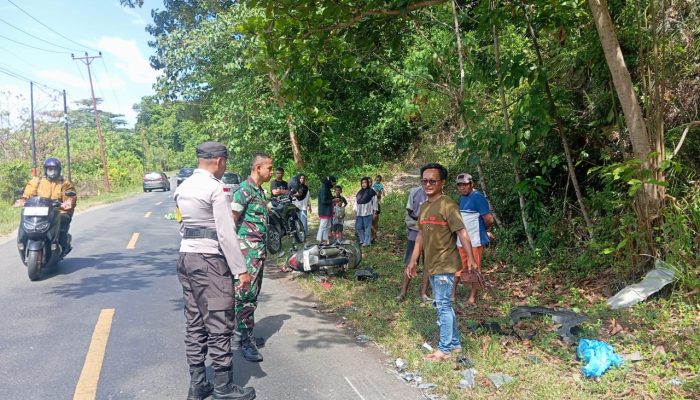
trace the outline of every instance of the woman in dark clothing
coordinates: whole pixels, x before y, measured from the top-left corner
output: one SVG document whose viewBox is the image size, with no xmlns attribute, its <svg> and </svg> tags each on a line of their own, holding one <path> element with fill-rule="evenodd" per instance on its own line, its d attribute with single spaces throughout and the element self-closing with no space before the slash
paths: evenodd
<svg viewBox="0 0 700 400">
<path fill-rule="evenodd" d="M 333 213 L 331 188 L 335 186 L 337 179 L 333 176 L 327 176 L 322 179 L 318 197 L 318 213 L 320 221 L 316 240 L 324 243 L 329 243 L 329 232 L 331 225 L 332 217 Z"/>
</svg>

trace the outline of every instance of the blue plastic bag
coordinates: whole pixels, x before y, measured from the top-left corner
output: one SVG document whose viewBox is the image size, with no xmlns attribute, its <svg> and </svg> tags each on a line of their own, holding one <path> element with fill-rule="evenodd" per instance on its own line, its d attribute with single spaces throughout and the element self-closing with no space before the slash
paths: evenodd
<svg viewBox="0 0 700 400">
<path fill-rule="evenodd" d="M 623 360 L 614 350 L 610 345 L 602 341 L 586 339 L 580 339 L 577 351 L 577 357 L 586 364 L 581 370 L 584 376 L 588 378 L 598 378 L 609 368 L 613 366 L 617 367 L 623 364 Z"/>
</svg>

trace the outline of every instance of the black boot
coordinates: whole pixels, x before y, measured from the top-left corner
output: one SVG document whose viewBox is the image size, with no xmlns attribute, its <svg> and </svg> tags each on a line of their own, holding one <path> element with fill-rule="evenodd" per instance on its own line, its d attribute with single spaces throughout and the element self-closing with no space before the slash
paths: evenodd
<svg viewBox="0 0 700 400">
<path fill-rule="evenodd" d="M 259 362 L 263 361 L 263 357 L 260 353 L 257 347 L 256 341 L 250 330 L 244 328 L 241 332 L 240 348 L 244 358 L 248 361 L 255 362 Z"/>
<path fill-rule="evenodd" d="M 230 367 L 226 370 L 215 370 L 214 377 L 214 387 L 212 399 L 217 400 L 253 400 L 256 396 L 255 390 L 251 387 L 243 387 L 233 384 L 232 370 Z"/>
<path fill-rule="evenodd" d="M 213 387 L 206 377 L 206 370 L 204 364 L 196 365 L 190 366 L 189 371 L 191 376 L 191 380 L 187 400 L 203 400 L 211 394 Z"/>
</svg>

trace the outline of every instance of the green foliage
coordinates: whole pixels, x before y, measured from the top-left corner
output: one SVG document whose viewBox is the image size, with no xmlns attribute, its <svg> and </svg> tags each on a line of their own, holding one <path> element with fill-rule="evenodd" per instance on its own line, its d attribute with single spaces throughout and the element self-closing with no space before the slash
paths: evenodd
<svg viewBox="0 0 700 400">
<path fill-rule="evenodd" d="M 18 198 L 17 193 L 25 188 L 24 187 L 31 177 L 31 171 L 30 167 L 27 163 L 20 161 L 6 161 L 4 162 L 0 162 L 0 202 L 12 202 Z"/>
</svg>

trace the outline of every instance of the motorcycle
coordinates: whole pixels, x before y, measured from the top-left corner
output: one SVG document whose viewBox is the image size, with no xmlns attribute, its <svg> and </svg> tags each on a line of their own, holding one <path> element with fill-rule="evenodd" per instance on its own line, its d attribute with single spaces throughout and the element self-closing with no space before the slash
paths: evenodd
<svg viewBox="0 0 700 400">
<path fill-rule="evenodd" d="M 17 247 L 21 258 L 27 269 L 29 279 L 34 282 L 40 278 L 41 271 L 57 264 L 64 256 L 63 249 L 59 243 L 60 231 L 60 212 L 61 202 L 40 197 L 32 197 L 27 199 L 22 210 L 20 225 L 18 229 Z M 71 237 L 68 233 L 67 240 L 70 249 Z"/>
<path fill-rule="evenodd" d="M 346 240 L 339 243 L 325 245 L 315 244 L 309 244 L 299 251 L 292 253 L 286 263 L 288 267 L 295 271 L 302 272 L 316 272 L 330 275 L 334 275 L 345 272 L 352 268 L 356 268 L 360 263 L 362 259 L 362 253 L 360 248 L 356 241 Z"/>
<path fill-rule="evenodd" d="M 298 215 L 299 209 L 293 204 L 290 196 L 286 195 L 271 198 L 271 208 L 269 214 L 267 232 L 267 248 L 270 253 L 274 254 L 280 252 L 282 245 L 282 238 L 288 235 L 292 237 L 292 249 L 296 251 L 296 243 L 303 243 L 306 239 L 306 234 L 304 230 L 303 225 Z"/>
</svg>

